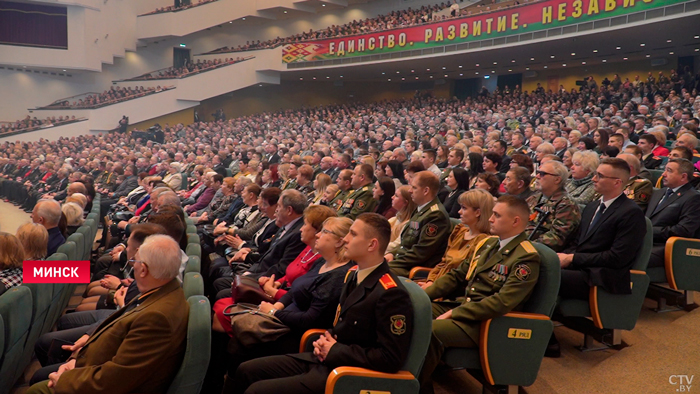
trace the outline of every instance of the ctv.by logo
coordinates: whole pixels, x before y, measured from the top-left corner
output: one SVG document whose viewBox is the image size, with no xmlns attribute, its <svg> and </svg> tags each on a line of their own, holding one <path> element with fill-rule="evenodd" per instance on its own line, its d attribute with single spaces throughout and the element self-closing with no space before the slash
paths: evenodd
<svg viewBox="0 0 700 394">
<path fill-rule="evenodd" d="M 678 388 L 676 388 L 676 392 L 690 392 L 692 383 L 693 381 L 694 375 L 669 375 L 669 382 L 671 385 L 678 386 Z"/>
</svg>

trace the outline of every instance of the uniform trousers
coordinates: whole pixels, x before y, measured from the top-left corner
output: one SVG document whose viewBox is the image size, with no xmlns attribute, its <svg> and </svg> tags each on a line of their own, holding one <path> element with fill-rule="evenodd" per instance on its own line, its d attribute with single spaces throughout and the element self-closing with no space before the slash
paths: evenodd
<svg viewBox="0 0 700 394">
<path fill-rule="evenodd" d="M 561 270 L 561 284 L 559 290 L 559 295 L 564 298 L 585 300 L 589 300 L 590 286 L 588 282 L 588 273 L 582 270 L 570 269 L 565 268 Z"/>
<path fill-rule="evenodd" d="M 439 363 L 446 348 L 454 347 L 461 348 L 474 348 L 478 346 L 464 330 L 451 319 L 444 319 L 440 320 L 433 320 L 433 324 L 431 340 L 422 369 L 419 375 L 419 380 L 421 388 L 420 393 L 432 393 L 433 391 L 431 375 Z M 460 305 L 459 303 L 440 303 L 432 302 L 432 309 L 433 319 L 435 319 L 446 312 Z"/>
<path fill-rule="evenodd" d="M 234 394 L 261 394 L 265 393 L 272 394 L 282 393 L 287 394 L 310 394 L 314 393 L 323 394 L 325 390 L 326 381 L 331 369 L 325 365 L 297 359 L 289 355 L 280 355 L 255 359 L 241 364 L 236 372 L 234 380 Z"/>
</svg>

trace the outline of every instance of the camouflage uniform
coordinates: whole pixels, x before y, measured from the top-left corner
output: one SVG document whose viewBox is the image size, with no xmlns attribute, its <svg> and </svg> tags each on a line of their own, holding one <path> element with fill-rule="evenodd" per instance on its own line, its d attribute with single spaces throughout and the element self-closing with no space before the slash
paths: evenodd
<svg viewBox="0 0 700 394">
<path fill-rule="evenodd" d="M 362 213 L 367 212 L 373 212 L 379 202 L 373 198 L 373 186 L 370 184 L 353 191 L 346 198 L 338 213 L 341 217 L 347 217 L 353 220 Z"/>
<path fill-rule="evenodd" d="M 554 193 L 549 199 L 540 192 L 536 192 L 527 199 L 531 212 L 530 219 L 530 224 L 526 231 L 530 234 L 540 220 L 542 214 L 534 210 L 538 208 L 544 212 L 551 212 L 538 230 L 537 234 L 531 236 L 531 240 L 539 242 L 551 248 L 556 252 L 561 252 L 564 248 L 575 235 L 581 219 L 581 213 L 578 205 L 570 200 L 567 194 L 563 189 Z"/>
<path fill-rule="evenodd" d="M 636 204 L 645 212 L 654 187 L 649 180 L 636 175 L 636 176 L 630 178 L 623 192 L 628 198 L 633 199 Z"/>
</svg>

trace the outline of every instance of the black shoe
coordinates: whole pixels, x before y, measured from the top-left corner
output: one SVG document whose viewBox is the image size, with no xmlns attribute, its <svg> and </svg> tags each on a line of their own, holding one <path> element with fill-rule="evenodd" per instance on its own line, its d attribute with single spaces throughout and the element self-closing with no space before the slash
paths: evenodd
<svg viewBox="0 0 700 394">
<path fill-rule="evenodd" d="M 557 358 L 561 357 L 561 347 L 559 343 L 554 334 L 553 332 L 551 336 L 547 347 L 545 352 L 544 357 L 553 358 Z"/>
</svg>

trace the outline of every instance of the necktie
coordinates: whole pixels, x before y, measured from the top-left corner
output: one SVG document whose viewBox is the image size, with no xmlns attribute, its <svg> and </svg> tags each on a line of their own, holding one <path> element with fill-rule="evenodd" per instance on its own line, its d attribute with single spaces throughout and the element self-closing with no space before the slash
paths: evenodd
<svg viewBox="0 0 700 394">
<path fill-rule="evenodd" d="M 598 211 L 591 222 L 587 230 L 587 234 L 593 229 L 598 222 L 602 216 L 606 208 L 606 207 L 601 201 Z"/>
<path fill-rule="evenodd" d="M 666 192 L 664 196 L 659 202 L 656 207 L 654 213 L 658 210 L 662 203 L 671 196 L 672 193 L 673 195 L 673 191 L 671 188 L 667 188 Z"/>
</svg>

